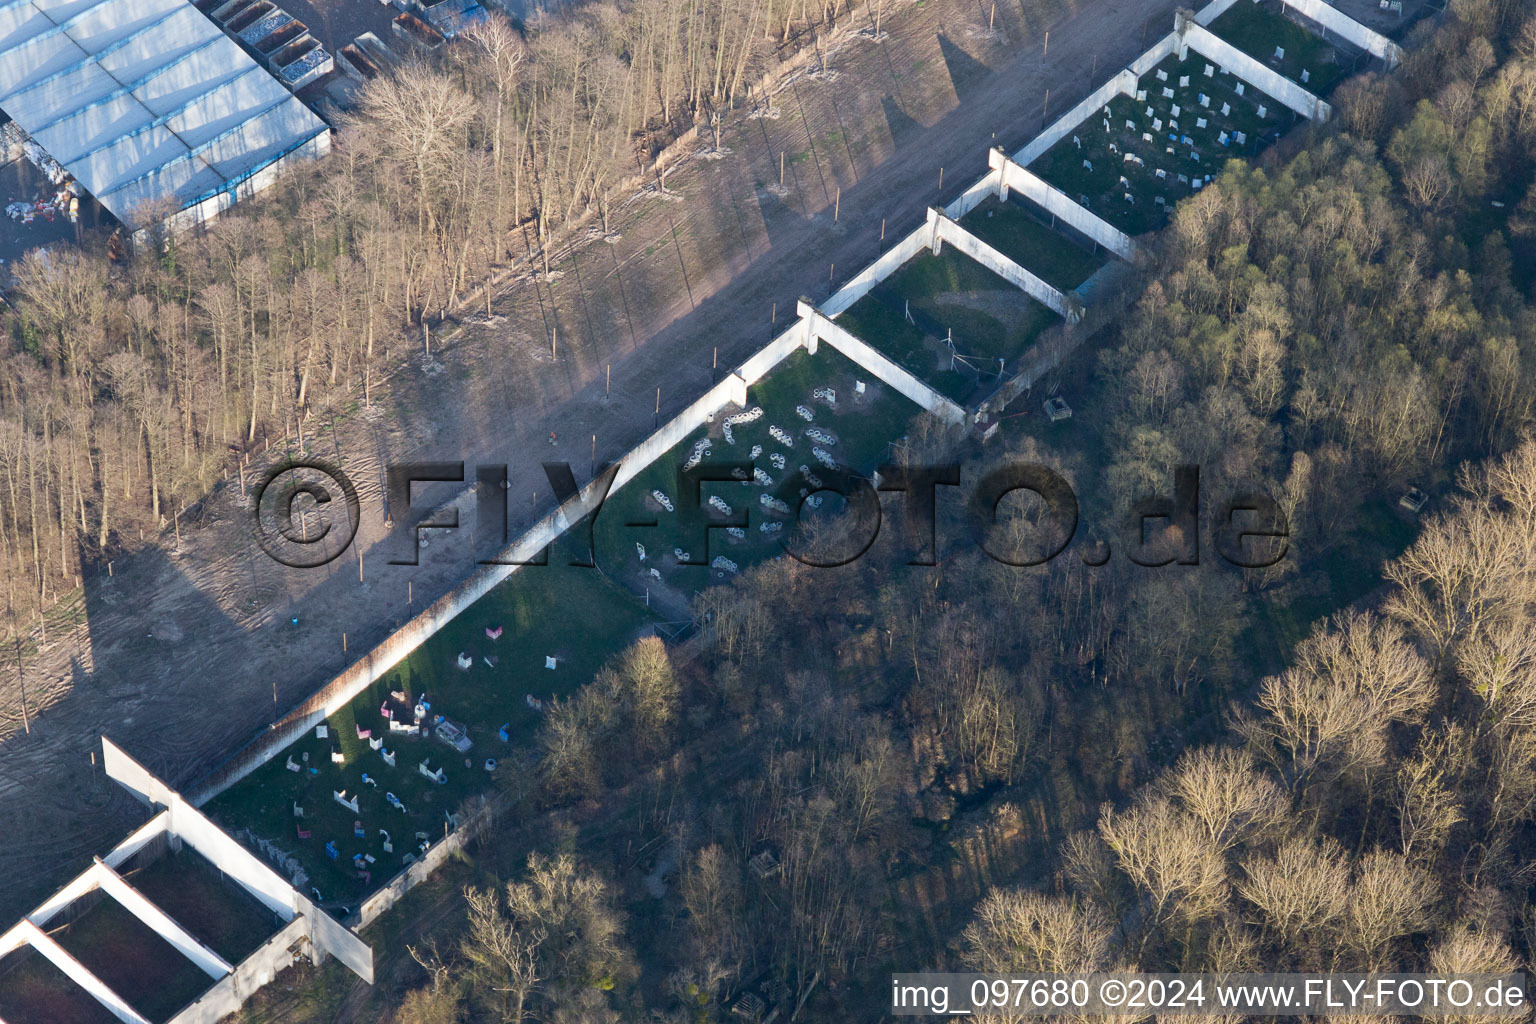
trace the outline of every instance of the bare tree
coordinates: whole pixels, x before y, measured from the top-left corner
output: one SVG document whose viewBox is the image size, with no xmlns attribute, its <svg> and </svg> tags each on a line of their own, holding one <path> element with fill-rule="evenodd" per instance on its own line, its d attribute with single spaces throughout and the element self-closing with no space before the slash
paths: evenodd
<svg viewBox="0 0 1536 1024">
<path fill-rule="evenodd" d="M 468 911 L 468 929 L 461 945 L 473 982 L 494 994 L 502 1021 L 508 1024 L 521 1024 L 525 1020 L 528 998 L 541 979 L 538 972 L 538 953 L 547 935 L 543 928 L 520 926 L 509 916 L 499 893 L 493 889 L 481 889 L 471 886 L 463 890 Z"/>
</svg>

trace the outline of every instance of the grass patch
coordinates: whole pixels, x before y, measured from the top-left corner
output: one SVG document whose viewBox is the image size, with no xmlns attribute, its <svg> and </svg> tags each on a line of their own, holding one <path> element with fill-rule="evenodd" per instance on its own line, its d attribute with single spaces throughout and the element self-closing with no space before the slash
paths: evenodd
<svg viewBox="0 0 1536 1024">
<path fill-rule="evenodd" d="M 1025 202 L 1014 198 L 1004 201 L 989 197 L 964 217 L 959 223 L 978 238 L 997 249 L 1049 284 L 1064 292 L 1073 290 L 1107 262 L 1109 258 L 1106 254 L 1093 252 L 1038 219 Z"/>
<path fill-rule="evenodd" d="M 0 1017 L 8 1021 L 24 1021 L 30 1024 L 117 1024 L 117 1018 L 38 952 L 28 946 L 0 959 Z"/>
<path fill-rule="evenodd" d="M 1298 117 L 1288 108 L 1192 51 L 1184 62 L 1171 55 L 1139 81 L 1137 97 L 1117 96 L 1031 164 L 1030 169 L 1105 220 L 1133 236 L 1157 230 L 1165 226 L 1172 206 L 1198 189 L 1196 184 L 1219 173 L 1228 159 L 1253 156 L 1291 126 Z M 1258 115 L 1260 105 L 1267 109 L 1264 118 Z"/>
<path fill-rule="evenodd" d="M 59 944 L 149 1021 L 164 1021 L 198 997 L 214 983 L 211 978 L 114 899 L 103 895 L 94 905 L 53 937 Z"/>
<path fill-rule="evenodd" d="M 1326 97 L 1345 75 L 1346 69 L 1337 62 L 1337 52 L 1334 46 L 1284 15 L 1276 0 L 1264 0 L 1260 3 L 1239 2 L 1225 12 L 1210 26 L 1211 31 L 1240 50 L 1317 96 Z M 1274 58 L 1276 46 L 1284 50 L 1284 58 Z"/>
<path fill-rule="evenodd" d="M 683 440 L 607 500 L 595 523 L 594 540 L 599 566 L 636 588 L 662 589 L 678 600 L 732 575 L 728 568 L 682 564 L 676 553 L 680 549 L 694 561 L 711 561 L 721 556 L 737 564 L 738 571 L 769 558 L 783 556 L 782 542 L 795 520 L 762 504 L 761 495 L 778 496 L 792 507 L 799 494 L 779 490 L 794 480 L 802 464 L 814 475 L 823 468 L 812 450 L 819 447 L 841 464 L 866 474 L 887 459 L 889 442 L 905 434 L 907 424 L 920 411 L 914 403 L 892 391 L 824 342 L 815 355 L 797 351 L 747 391 L 749 406 L 763 409 L 760 419 L 732 426 L 732 443 L 724 438 L 725 412 Z M 703 484 L 703 501 L 718 495 L 738 517 L 744 511 L 748 520 L 737 535 L 711 529 L 706 547 L 703 525 L 687 526 L 680 519 L 678 471 L 704 437 L 712 443 L 705 462 L 751 461 L 772 480 L 772 485 L 727 481 Z M 705 504 L 703 516 L 720 524 L 726 518 Z M 652 495 L 655 490 L 667 496 L 676 511 L 669 511 Z M 789 446 L 774 438 L 770 428 L 777 427 L 791 439 Z M 831 444 L 812 438 L 812 430 L 836 438 Z M 765 533 L 762 526 L 782 522 L 781 532 Z M 814 393 L 830 387 L 835 403 Z M 812 412 L 813 420 L 805 421 L 796 407 Z M 655 527 L 627 525 L 655 519 Z M 856 382 L 864 382 L 865 394 L 858 395 Z M 642 561 L 636 544 L 643 545 L 647 557 Z"/>
<path fill-rule="evenodd" d="M 993 383 L 1000 377 L 999 359 L 1004 360 L 1004 371 L 1026 351 L 1040 332 L 1062 320 L 1058 315 L 994 273 L 948 246 L 938 258 L 925 251 L 912 259 L 837 318 L 838 324 L 866 341 L 943 394 L 963 405 L 981 385 Z M 954 353 L 946 342 L 952 335 Z"/>
<path fill-rule="evenodd" d="M 496 779 L 482 767 L 486 758 L 504 758 L 515 745 L 531 743 L 540 717 L 525 698 L 566 697 L 591 679 L 603 663 L 649 629 L 656 619 L 638 599 L 595 570 L 564 566 L 558 547 L 549 566 L 522 568 L 432 636 L 403 663 L 327 719 L 328 738 L 309 733 L 205 806 L 205 811 L 234 834 L 245 828 L 296 858 L 326 903 L 359 900 L 419 855 L 417 832 L 440 841 L 449 817 L 465 799 L 489 790 Z M 473 748 L 463 755 L 435 737 L 391 733 L 380 708 L 392 691 L 404 692 L 410 705 L 425 694 L 431 701 L 428 723 L 438 714 L 465 728 Z M 428 780 L 416 767 L 424 760 L 447 775 L 444 785 Z M 359 800 L 356 815 L 332 799 L 338 789 Z M 373 855 L 366 879 L 353 868 L 353 855 Z M 368 740 L 378 738 L 397 760 L 390 768 Z M 471 657 L 471 668 L 463 671 L 456 662 L 460 651 Z M 396 719 L 411 720 L 410 709 L 395 703 Z M 407 810 L 393 808 L 385 794 L 394 793 Z M 499 626 L 505 631 L 493 642 L 485 631 Z M 545 669 L 545 656 L 557 657 L 556 670 Z M 499 740 L 501 725 L 509 725 L 509 743 Z M 388 831 L 393 850 L 386 851 L 380 830 Z M 332 860 L 324 847 L 333 842 L 339 856 Z M 364 836 L 354 836 L 354 821 L 362 821 Z M 332 763 L 332 750 L 342 753 L 343 764 Z M 305 810 L 302 819 L 292 814 L 295 802 Z M 370 739 L 358 738 L 358 728 L 372 731 Z M 285 767 L 289 759 L 301 766 L 298 773 Z M 377 786 L 361 781 L 366 772 Z"/>
<path fill-rule="evenodd" d="M 170 852 L 125 877 L 131 885 L 229 963 L 237 965 L 275 933 L 282 924 L 277 917 L 233 880 L 225 877 L 206 859 L 189 848 L 176 852 Z"/>
</svg>

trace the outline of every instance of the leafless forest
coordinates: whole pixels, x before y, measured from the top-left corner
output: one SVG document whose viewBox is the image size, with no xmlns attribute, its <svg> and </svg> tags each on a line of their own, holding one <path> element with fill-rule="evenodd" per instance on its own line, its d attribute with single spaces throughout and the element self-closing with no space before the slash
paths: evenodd
<svg viewBox="0 0 1536 1024">
<path fill-rule="evenodd" d="M 806 0 L 644 0 L 584 5 L 518 29 L 495 18 L 436 62 L 416 64 L 369 84 L 331 159 L 287 178 L 279 188 L 237 208 L 196 237 L 164 240 L 159 256 L 114 264 L 103 242 L 23 258 L 3 316 L 9 341 L 0 391 L 0 571 L 6 581 L 5 618 L 9 631 L 24 629 L 93 562 L 159 529 L 202 497 L 238 454 L 272 436 L 293 436 L 304 417 L 365 401 L 391 350 L 486 286 L 495 270 L 540 256 L 559 229 L 589 216 L 602 226 L 621 182 L 647 178 L 664 188 L 664 146 L 692 128 L 707 129 L 784 55 L 810 43 L 811 31 L 852 13 L 852 6 Z"/>
</svg>

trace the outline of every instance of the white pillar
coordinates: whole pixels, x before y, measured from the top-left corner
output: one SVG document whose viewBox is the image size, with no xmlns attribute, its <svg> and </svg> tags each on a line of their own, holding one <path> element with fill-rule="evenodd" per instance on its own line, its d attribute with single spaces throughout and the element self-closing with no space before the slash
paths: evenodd
<svg viewBox="0 0 1536 1024">
<path fill-rule="evenodd" d="M 166 913 L 125 881 L 98 857 L 94 870 L 104 892 L 116 901 L 216 981 L 233 972 L 234 967 L 202 943 Z"/>
</svg>

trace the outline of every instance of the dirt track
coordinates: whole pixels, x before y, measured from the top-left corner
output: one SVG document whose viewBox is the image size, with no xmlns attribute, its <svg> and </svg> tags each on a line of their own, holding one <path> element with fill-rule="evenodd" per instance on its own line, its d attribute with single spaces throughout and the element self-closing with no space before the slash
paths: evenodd
<svg viewBox="0 0 1536 1024">
<path fill-rule="evenodd" d="M 339 459 L 362 493 L 364 583 L 353 552 L 323 570 L 288 570 L 266 559 L 252 542 L 238 488 L 230 486 L 208 503 L 200 525 L 183 529 L 179 553 L 173 541 L 115 564 L 115 576 L 87 582 L 85 627 L 53 641 L 25 670 L 34 715 L 30 737 L 14 732 L 0 744 L 0 920 L 13 920 L 143 818 L 140 809 L 103 779 L 89 759 L 99 734 L 107 733 L 175 784 L 184 785 L 220 759 L 469 571 L 468 528 L 431 546 L 416 569 L 388 566 L 380 493 L 384 460 L 433 459 L 509 465 L 514 531 L 550 506 L 540 460 L 567 459 L 584 481 L 595 447 L 597 461 L 615 458 L 653 428 L 658 384 L 662 419 L 678 411 L 710 384 L 715 348 L 722 373 L 770 337 L 775 303 L 781 327 L 802 293 L 820 299 L 879 253 L 882 219 L 893 238 L 917 225 L 928 205 L 952 198 L 983 171 L 990 144 L 1015 149 L 1040 129 L 1047 83 L 1054 116 L 1172 27 L 1173 0 L 1087 0 L 1043 24 L 1025 24 L 1019 0 L 1002 0 L 988 34 L 989 0 L 886 3 L 883 43 L 856 34 L 867 22 L 846 26 L 825 46 L 829 73 L 797 77 L 775 95 L 772 116 L 736 115 L 725 128 L 723 157 L 690 159 L 667 177 L 668 197 L 650 190 L 622 207 L 610 227 L 619 238 L 592 239 L 561 259 L 557 281 L 519 281 L 501 298 L 494 325 L 468 326 L 424 373 L 416 355 L 378 401 L 383 414 L 351 416 L 309 451 Z M 18 729 L 14 673 L 7 670 L 0 694 L 5 730 Z M 557 328 L 557 356 L 549 356 L 549 329 Z M 775 186 L 784 153 L 784 194 Z"/>
</svg>

